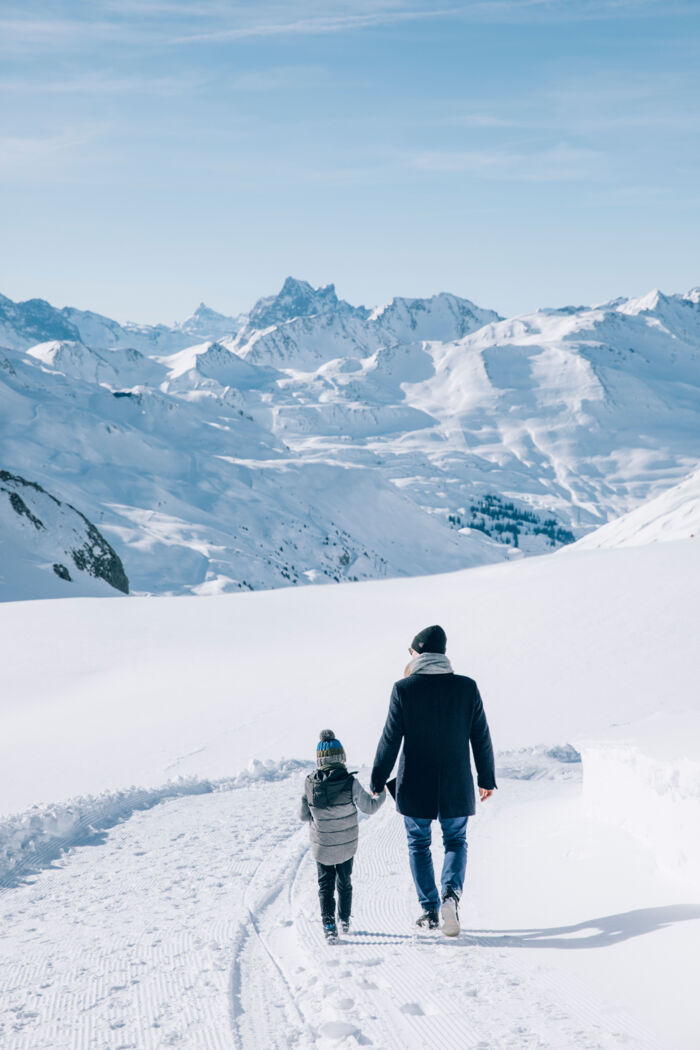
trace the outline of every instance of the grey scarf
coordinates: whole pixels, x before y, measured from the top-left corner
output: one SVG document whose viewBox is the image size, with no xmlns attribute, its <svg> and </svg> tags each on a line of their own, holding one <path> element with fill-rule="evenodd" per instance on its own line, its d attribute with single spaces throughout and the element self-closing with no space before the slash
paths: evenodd
<svg viewBox="0 0 700 1050">
<path fill-rule="evenodd" d="M 446 655 L 442 654 L 426 652 L 419 655 L 412 660 L 409 665 L 409 674 L 438 674 L 453 673 L 453 669 L 450 661 Z"/>
</svg>

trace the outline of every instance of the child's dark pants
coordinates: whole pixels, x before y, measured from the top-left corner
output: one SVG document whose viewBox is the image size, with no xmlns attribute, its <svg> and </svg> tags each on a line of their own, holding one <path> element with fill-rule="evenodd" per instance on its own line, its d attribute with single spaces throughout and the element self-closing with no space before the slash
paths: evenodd
<svg viewBox="0 0 700 1050">
<path fill-rule="evenodd" d="M 327 865 L 317 862 L 319 892 L 322 920 L 326 922 L 334 922 L 336 910 L 335 897 L 335 888 L 337 882 L 338 898 L 338 914 L 341 921 L 349 921 L 351 912 L 352 894 L 351 874 L 353 865 L 353 857 L 344 862 L 334 865 Z"/>
</svg>

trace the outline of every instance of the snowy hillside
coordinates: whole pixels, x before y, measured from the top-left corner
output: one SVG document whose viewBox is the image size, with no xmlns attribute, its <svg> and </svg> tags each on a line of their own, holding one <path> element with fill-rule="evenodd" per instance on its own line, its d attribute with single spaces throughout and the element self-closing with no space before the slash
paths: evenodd
<svg viewBox="0 0 700 1050">
<path fill-rule="evenodd" d="M 75 508 L 61 501 L 38 485 L 4 470 L 0 470 L 0 577 L 3 593 L 8 600 L 36 598 L 129 593 L 129 583 L 119 557 L 91 522 Z"/>
<path fill-rule="evenodd" d="M 677 483 L 700 464 L 700 305 L 698 293 L 619 300 L 598 306 L 546 309 L 508 320 L 453 295 L 400 299 L 374 310 L 342 301 L 331 284 L 320 289 L 289 277 L 278 295 L 260 299 L 245 317 L 229 318 L 202 306 L 186 321 L 174 327 L 123 325 L 89 312 L 0 299 L 0 456 L 7 469 L 35 481 L 80 508 L 115 546 L 135 593 L 194 594 L 438 572 L 552 550 L 635 508 Z"/>
<path fill-rule="evenodd" d="M 177 775 L 225 776 L 243 769 L 251 758 L 305 758 L 309 738 L 325 720 L 339 732 L 355 762 L 368 761 L 383 719 L 390 683 L 402 673 L 409 640 L 423 621 L 444 623 L 456 665 L 473 674 L 482 685 L 499 749 L 570 743 L 658 711 L 686 710 L 697 705 L 697 581 L 700 568 L 700 544 L 682 542 L 608 551 L 565 550 L 557 554 L 474 568 L 446 575 L 218 596 L 195 602 L 164 598 L 108 602 L 85 599 L 0 605 L 0 632 L 16 656 L 4 670 L 3 710 L 12 722 L 12 733 L 0 733 L 0 768 L 16 753 L 34 753 L 34 761 L 17 770 L 3 794 L 6 809 L 134 784 L 151 788 Z M 46 666 L 53 667 L 50 700 L 41 691 Z M 100 724 L 88 718 L 97 688 L 100 696 Z M 56 765 L 50 755 L 60 735 L 63 759 Z M 42 707 L 42 733 L 37 736 L 37 703 Z M 101 747 L 87 746 L 93 732 L 99 732 Z M 42 638 L 41 660 L 34 658 L 36 637 Z M 674 689 L 668 690 L 669 667 L 674 669 Z M 83 638 L 84 647 L 70 646 L 73 637 Z"/>
<path fill-rule="evenodd" d="M 391 1050 L 588 1047 L 592 1050 L 695 1050 L 699 1018 L 696 994 L 698 850 L 684 849 L 683 836 L 694 831 L 700 796 L 700 752 L 689 727 L 697 722 L 697 586 L 700 545 L 685 541 L 614 550 L 575 550 L 440 576 L 205 598 L 43 601 L 0 605 L 0 632 L 14 658 L 6 663 L 0 705 L 0 767 L 5 774 L 0 840 L 2 922 L 0 1034 L 11 1050 L 68 1050 L 124 1047 L 301 1047 L 318 1050 L 369 1044 Z M 420 625 L 442 621 L 455 667 L 479 681 L 499 756 L 499 790 L 469 823 L 469 863 L 459 939 L 412 932 L 417 908 L 408 870 L 403 825 L 390 802 L 360 827 L 352 930 L 334 949 L 322 944 L 313 864 L 294 810 L 321 725 L 334 726 L 355 768 L 370 761 L 384 720 L 391 682 L 402 673 L 408 641 Z M 581 765 L 572 744 L 582 750 L 585 812 L 581 805 Z"/>
<path fill-rule="evenodd" d="M 584 548 L 612 547 L 660 542 L 691 538 L 700 538 L 700 471 L 695 471 L 680 483 L 663 492 L 658 496 L 625 515 L 608 523 L 579 541 L 578 546 Z"/>
</svg>

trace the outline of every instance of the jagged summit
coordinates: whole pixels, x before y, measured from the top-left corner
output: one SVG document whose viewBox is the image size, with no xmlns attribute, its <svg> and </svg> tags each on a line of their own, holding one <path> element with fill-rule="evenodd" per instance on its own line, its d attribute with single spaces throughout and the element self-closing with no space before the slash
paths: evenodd
<svg viewBox="0 0 700 1050">
<path fill-rule="evenodd" d="M 343 300 L 339 300 L 333 283 L 315 289 L 309 282 L 289 276 L 285 280 L 279 294 L 259 299 L 250 312 L 248 319 L 249 326 L 255 328 L 265 328 L 297 318 L 340 311 L 364 317 L 368 316 L 368 312 L 362 307 L 354 307 Z"/>
</svg>

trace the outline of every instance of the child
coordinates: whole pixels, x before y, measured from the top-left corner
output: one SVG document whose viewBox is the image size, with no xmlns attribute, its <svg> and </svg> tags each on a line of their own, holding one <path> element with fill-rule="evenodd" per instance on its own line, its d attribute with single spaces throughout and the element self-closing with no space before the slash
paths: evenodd
<svg viewBox="0 0 700 1050">
<path fill-rule="evenodd" d="M 385 800 L 385 790 L 376 797 L 371 796 L 347 769 L 344 749 L 331 730 L 322 730 L 316 756 L 318 769 L 306 778 L 305 793 L 301 798 L 300 819 L 310 824 L 310 836 L 312 853 L 317 863 L 320 905 L 325 936 L 330 943 L 337 940 L 335 888 L 337 882 L 338 896 L 338 914 L 342 931 L 349 932 L 352 896 L 351 872 L 358 841 L 358 808 L 364 813 L 373 814 Z"/>
</svg>

